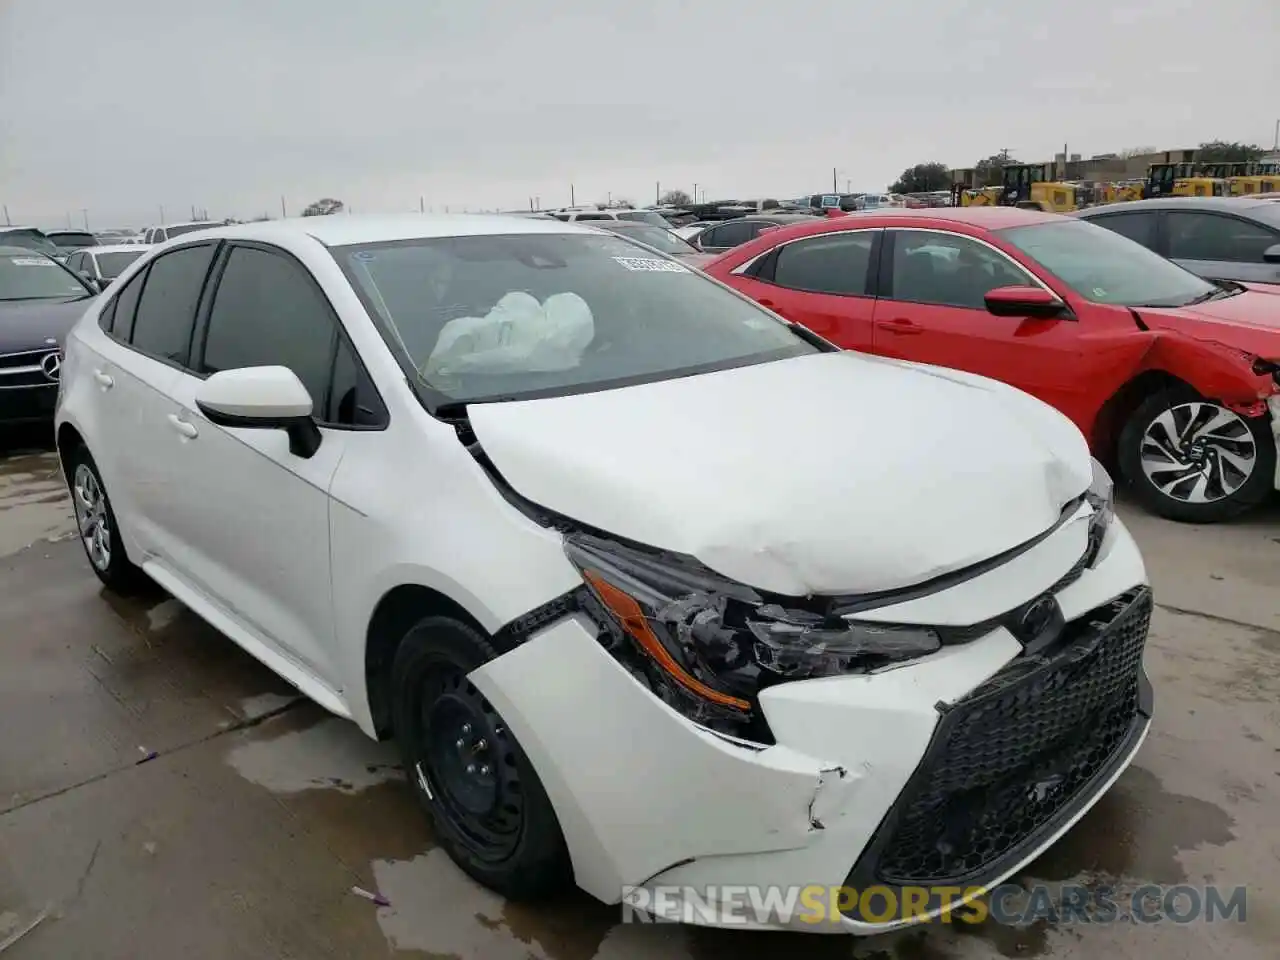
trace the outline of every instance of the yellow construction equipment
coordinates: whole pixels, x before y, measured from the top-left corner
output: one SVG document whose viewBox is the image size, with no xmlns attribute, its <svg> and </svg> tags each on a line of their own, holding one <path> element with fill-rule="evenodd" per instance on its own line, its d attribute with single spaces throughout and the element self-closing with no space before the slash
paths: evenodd
<svg viewBox="0 0 1280 960">
<path fill-rule="evenodd" d="M 999 204 L 1002 187 L 987 187 L 985 188 L 964 190 L 960 197 L 960 205 L 964 207 L 973 206 L 991 206 Z"/>
<path fill-rule="evenodd" d="M 1199 165 L 1185 161 L 1174 163 L 1159 163 L 1150 165 L 1146 189 L 1143 195 L 1147 197 L 1178 196 L 1228 196 L 1230 188 L 1225 178 L 1201 175 L 1200 167 L 1214 167 L 1214 165 Z"/>
</svg>

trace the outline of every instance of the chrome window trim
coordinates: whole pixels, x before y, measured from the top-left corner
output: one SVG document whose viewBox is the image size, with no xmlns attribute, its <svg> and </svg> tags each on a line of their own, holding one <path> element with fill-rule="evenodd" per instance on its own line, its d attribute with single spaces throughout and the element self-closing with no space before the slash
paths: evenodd
<svg viewBox="0 0 1280 960">
<path fill-rule="evenodd" d="M 1063 298 L 1009 254 L 982 238 L 950 230 L 933 227 L 918 227 L 893 225 L 883 229 L 900 232 L 907 231 L 937 234 L 965 239 L 975 242 L 997 254 L 1030 279 L 1032 285 L 1040 288 L 1049 293 L 1057 299 L 1064 302 Z M 895 301 L 899 302 L 913 302 L 911 301 Z"/>
</svg>

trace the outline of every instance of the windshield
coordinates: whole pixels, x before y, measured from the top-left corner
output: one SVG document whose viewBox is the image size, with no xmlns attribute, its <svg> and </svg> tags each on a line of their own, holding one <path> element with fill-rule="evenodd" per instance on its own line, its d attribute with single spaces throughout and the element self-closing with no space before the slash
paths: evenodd
<svg viewBox="0 0 1280 960">
<path fill-rule="evenodd" d="M 96 255 L 96 259 L 100 273 L 105 278 L 114 278 L 120 275 L 126 267 L 142 254 L 143 250 L 139 249 L 137 252 L 127 251 L 101 253 Z"/>
<path fill-rule="evenodd" d="M 39 251 L 53 256 L 58 253 L 58 249 L 43 233 L 33 230 L 20 230 L 4 231 L 0 230 L 0 246 L 14 246 Z"/>
<path fill-rule="evenodd" d="M 659 213 L 655 211 L 646 211 L 634 210 L 632 211 L 624 211 L 617 214 L 618 219 L 627 221 L 648 223 L 658 227 L 667 228 L 670 226 L 669 221 Z"/>
<path fill-rule="evenodd" d="M 626 223 L 618 221 L 610 221 L 598 225 L 603 228 L 646 244 L 666 253 L 679 256 L 692 254 L 700 252 L 696 248 L 667 229 L 658 227 L 645 223 Z"/>
<path fill-rule="evenodd" d="M 438 238 L 338 247 L 331 251 L 394 350 L 406 356 L 424 384 L 454 401 L 550 395 L 663 379 L 817 352 L 815 348 L 759 307 L 674 260 L 656 255 L 616 235 L 517 234 Z"/>
<path fill-rule="evenodd" d="M 91 233 L 74 233 L 62 232 L 48 237 L 57 247 L 64 249 L 78 249 L 99 244 L 97 238 Z"/>
<path fill-rule="evenodd" d="M 22 256 L 9 254 L 0 257 L 0 301 L 11 301 L 57 299 L 61 300 L 82 298 L 93 294 L 74 275 L 47 257 L 36 254 Z"/>
<path fill-rule="evenodd" d="M 1082 220 L 1068 219 L 1000 230 L 999 235 L 1058 277 L 1082 297 L 1096 303 L 1123 306 L 1180 306 L 1209 297 L 1221 290 L 1139 244 L 1113 231 Z"/>
</svg>

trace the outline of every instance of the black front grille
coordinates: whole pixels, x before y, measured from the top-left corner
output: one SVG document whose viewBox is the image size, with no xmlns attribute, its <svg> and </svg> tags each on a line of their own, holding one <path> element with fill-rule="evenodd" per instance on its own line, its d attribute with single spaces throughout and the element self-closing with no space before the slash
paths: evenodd
<svg viewBox="0 0 1280 960">
<path fill-rule="evenodd" d="M 929 750 L 876 837 L 850 875 L 848 883 L 858 888 L 877 883 L 893 886 L 962 886 L 989 879 L 1011 866 L 1062 823 L 1125 754 L 1124 747 L 1140 735 L 1150 713 L 1149 690 L 1141 664 L 1152 608 L 1151 591 L 1143 586 L 1070 624 L 1051 649 L 1021 656 L 959 702 L 945 708 Z"/>
<path fill-rule="evenodd" d="M 41 368 L 41 364 L 45 357 L 57 353 L 57 349 L 44 348 L 40 350 L 0 355 L 0 389 L 50 385 L 52 381 L 46 376 Z"/>
</svg>

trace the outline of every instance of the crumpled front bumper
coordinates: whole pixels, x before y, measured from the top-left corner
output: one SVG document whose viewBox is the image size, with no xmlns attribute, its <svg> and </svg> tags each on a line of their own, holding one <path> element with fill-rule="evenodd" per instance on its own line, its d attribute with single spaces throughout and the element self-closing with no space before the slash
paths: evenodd
<svg viewBox="0 0 1280 960">
<path fill-rule="evenodd" d="M 726 887 L 772 889 L 846 886 L 925 759 L 939 730 L 940 705 L 957 704 L 1008 665 L 1023 649 L 1005 628 L 908 664 L 874 673 L 780 684 L 763 692 L 759 702 L 777 742 L 768 746 L 736 740 L 697 726 L 650 694 L 598 644 L 594 625 L 579 615 L 556 624 L 470 675 L 517 736 L 538 772 L 559 817 L 580 887 L 607 903 L 619 902 L 625 886 L 662 890 L 673 919 L 691 919 L 670 890 L 712 891 Z M 961 599 L 922 598 L 938 622 L 961 618 L 977 596 L 1013 591 L 1021 602 L 1054 582 L 1083 547 L 1083 529 L 1069 526 L 995 577 L 986 591 L 980 578 L 956 589 Z M 1117 519 L 1096 565 L 1056 595 L 1069 623 L 1147 581 L 1142 560 L 1128 532 Z M 974 882 L 993 886 L 1036 856 L 1081 817 L 1130 762 L 1146 725 L 1045 833 Z M 735 923 L 742 926 L 788 926 L 819 932 L 879 933 L 905 924 L 902 919 L 873 922 L 830 910 L 820 923 L 798 918 Z M 957 902 L 939 903 L 934 915 Z"/>
</svg>

